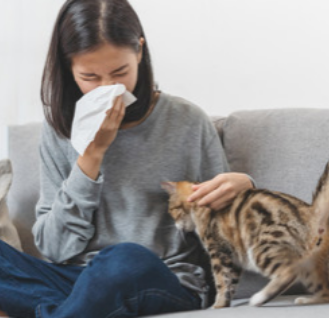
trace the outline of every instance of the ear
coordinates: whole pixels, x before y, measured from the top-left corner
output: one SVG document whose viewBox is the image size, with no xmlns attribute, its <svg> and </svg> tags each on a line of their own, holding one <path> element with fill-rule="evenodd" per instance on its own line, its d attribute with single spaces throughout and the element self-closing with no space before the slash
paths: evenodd
<svg viewBox="0 0 329 318">
<path fill-rule="evenodd" d="M 138 58 L 138 62 L 139 64 L 142 60 L 143 56 L 143 47 L 145 43 L 145 40 L 142 36 L 139 40 L 139 45 L 140 43 L 139 47 Z"/>
<path fill-rule="evenodd" d="M 167 193 L 171 195 L 175 193 L 176 193 L 176 183 L 174 182 L 163 182 L 162 181 L 161 186 L 166 192 L 167 190 Z"/>
<path fill-rule="evenodd" d="M 6 196 L 9 190 L 12 180 L 12 167 L 10 161 L 7 159 L 0 161 L 0 201 Z"/>
</svg>

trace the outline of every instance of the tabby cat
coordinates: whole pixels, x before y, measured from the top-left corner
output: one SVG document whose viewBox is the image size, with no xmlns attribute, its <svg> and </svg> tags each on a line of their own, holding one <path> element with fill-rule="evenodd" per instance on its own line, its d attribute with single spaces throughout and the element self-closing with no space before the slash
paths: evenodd
<svg viewBox="0 0 329 318">
<path fill-rule="evenodd" d="M 196 231 L 210 257 L 217 294 L 213 308 L 229 307 L 242 270 L 245 269 L 257 272 L 270 279 L 269 283 L 260 291 L 253 295 L 250 301 L 251 305 L 260 306 L 283 292 L 296 281 L 301 281 L 312 295 L 308 297 L 300 297 L 295 300 L 295 304 L 312 304 L 329 302 L 329 280 L 328 276 L 329 264 L 328 258 L 329 244 L 328 218 L 329 214 L 329 162 L 318 183 L 311 205 L 292 196 L 286 194 L 260 189 L 249 189 L 240 193 L 228 207 L 218 211 L 214 211 L 207 207 L 199 207 L 196 202 L 187 202 L 187 198 L 192 194 L 192 183 L 184 181 L 180 182 L 166 182 L 161 185 L 170 194 L 169 205 L 169 212 L 173 218 L 178 229 L 186 231 Z"/>
</svg>

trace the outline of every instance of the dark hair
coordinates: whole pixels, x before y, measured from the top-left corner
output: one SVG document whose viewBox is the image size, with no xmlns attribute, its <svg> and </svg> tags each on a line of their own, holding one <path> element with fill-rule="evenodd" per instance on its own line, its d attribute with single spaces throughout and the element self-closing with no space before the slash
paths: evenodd
<svg viewBox="0 0 329 318">
<path fill-rule="evenodd" d="M 136 102 L 127 108 L 123 122 L 129 122 L 139 120 L 146 114 L 151 104 L 154 90 L 153 73 L 149 51 L 144 32 L 136 12 L 126 0 L 69 0 L 63 6 L 58 15 L 54 28 L 42 78 L 41 95 L 45 116 L 48 122 L 60 136 L 70 138 L 72 124 L 76 103 L 83 95 L 75 81 L 71 69 L 71 60 L 74 55 L 95 50 L 103 43 L 108 43 L 122 47 L 129 47 L 138 53 L 140 49 L 140 38 L 145 38 L 142 60 L 139 64 L 137 83 L 133 93 L 137 98 Z"/>
</svg>

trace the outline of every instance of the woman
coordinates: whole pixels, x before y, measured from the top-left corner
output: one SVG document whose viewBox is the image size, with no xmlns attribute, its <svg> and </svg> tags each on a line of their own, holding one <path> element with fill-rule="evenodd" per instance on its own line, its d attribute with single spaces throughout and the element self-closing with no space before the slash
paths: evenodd
<svg viewBox="0 0 329 318">
<path fill-rule="evenodd" d="M 33 228 L 37 248 L 52 262 L 45 262 L 15 251 L 0 241 L 0 250 L 5 259 L 6 280 L 1 289 L 0 307 L 12 316 L 23 317 L 129 317 L 203 308 L 208 305 L 207 259 L 196 235 L 179 233 L 167 212 L 167 197 L 160 185 L 163 180 L 193 180 L 201 182 L 190 199 L 217 208 L 225 206 L 240 191 L 252 186 L 250 178 L 244 174 L 230 173 L 223 150 L 216 132 L 206 115 L 192 103 L 155 90 L 147 41 L 138 17 L 126 0 L 72 0 L 66 2 L 60 12 L 54 28 L 42 83 L 42 97 L 46 116 L 40 148 L 41 162 L 41 194 L 36 209 L 38 218 Z M 120 96 L 108 112 L 94 140 L 89 145 L 82 157 L 71 145 L 70 139 L 76 102 L 85 94 L 102 85 L 122 83 L 138 100 L 126 109 Z"/>
</svg>

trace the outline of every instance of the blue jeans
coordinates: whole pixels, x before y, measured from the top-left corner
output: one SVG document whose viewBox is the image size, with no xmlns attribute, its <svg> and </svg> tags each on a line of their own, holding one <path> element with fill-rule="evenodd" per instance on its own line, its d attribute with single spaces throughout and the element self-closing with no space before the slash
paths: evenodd
<svg viewBox="0 0 329 318">
<path fill-rule="evenodd" d="M 33 318 L 89 318 L 136 317 L 170 312 L 200 309 L 200 297 L 181 285 L 176 277 L 154 253 L 139 245 L 131 243 L 123 243 L 105 248 L 85 267 L 53 264 L 35 258 L 29 255 L 19 252 L 0 240 L 0 308 L 12 317 Z"/>
</svg>

